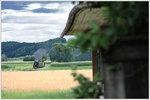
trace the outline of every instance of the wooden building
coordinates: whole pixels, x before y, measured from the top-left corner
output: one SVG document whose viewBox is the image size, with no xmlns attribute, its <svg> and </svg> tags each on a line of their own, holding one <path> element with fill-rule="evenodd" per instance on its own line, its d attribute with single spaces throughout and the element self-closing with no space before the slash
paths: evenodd
<svg viewBox="0 0 150 100">
<path fill-rule="evenodd" d="M 104 85 L 104 98 L 148 98 L 148 46 L 148 33 L 147 35 L 130 37 L 120 38 L 116 44 L 110 47 L 110 48 L 111 49 L 106 52 L 101 50 L 101 49 L 96 51 L 92 51 L 93 74 L 93 75 L 97 72 L 98 72 L 102 71 L 103 75 Z M 93 5 L 89 3 L 83 3 L 75 6 L 71 11 L 69 15 L 67 23 L 65 28 L 61 35 L 62 38 L 65 35 L 73 35 L 79 32 L 86 31 L 90 29 L 90 27 L 89 23 L 91 20 L 96 21 L 99 25 L 100 27 L 107 26 L 107 22 L 106 22 L 104 17 L 101 16 L 101 10 L 104 8 L 99 5 Z M 116 62 L 119 66 L 119 70 L 115 71 L 108 71 L 108 66 L 112 64 L 116 64 Z"/>
</svg>

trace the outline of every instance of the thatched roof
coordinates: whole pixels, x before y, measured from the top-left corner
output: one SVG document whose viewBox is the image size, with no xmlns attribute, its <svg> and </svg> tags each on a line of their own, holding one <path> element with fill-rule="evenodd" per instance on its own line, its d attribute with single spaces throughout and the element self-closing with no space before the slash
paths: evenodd
<svg viewBox="0 0 150 100">
<path fill-rule="evenodd" d="M 90 21 L 94 21 L 98 22 L 100 26 L 105 23 L 107 22 L 104 21 L 104 17 L 102 17 L 101 10 L 104 8 L 99 6 L 100 5 L 95 6 L 97 5 L 88 4 L 89 3 L 85 4 L 79 4 L 74 7 L 71 11 L 68 18 L 65 29 L 63 31 L 61 35 L 62 38 L 65 35 L 72 35 L 76 33 L 84 31 L 88 29 L 90 29 L 90 25 L 89 23 Z"/>
</svg>

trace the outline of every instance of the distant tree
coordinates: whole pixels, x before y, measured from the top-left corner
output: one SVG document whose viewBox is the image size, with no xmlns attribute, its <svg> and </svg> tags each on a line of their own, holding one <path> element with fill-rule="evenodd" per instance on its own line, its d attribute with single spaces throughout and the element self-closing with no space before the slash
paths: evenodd
<svg viewBox="0 0 150 100">
<path fill-rule="evenodd" d="M 47 55 L 45 53 L 42 58 L 45 62 L 47 59 Z"/>
<path fill-rule="evenodd" d="M 89 51 L 88 51 L 84 53 L 81 53 L 77 56 L 75 56 L 74 61 L 88 61 L 92 60 L 91 52 Z"/>
<path fill-rule="evenodd" d="M 89 50 L 84 53 L 81 53 L 80 49 L 78 48 L 73 48 L 72 46 L 73 50 L 72 52 L 73 56 L 73 61 L 88 61 L 92 60 L 91 50 L 90 52 Z"/>
<path fill-rule="evenodd" d="M 45 53 L 42 58 L 38 59 L 38 60 L 43 62 L 47 60 L 47 55 Z"/>
<path fill-rule="evenodd" d="M 49 56 L 51 61 L 56 61 L 56 57 L 57 59 L 56 55 L 57 57 L 56 47 L 52 47 L 49 52 Z"/>
<path fill-rule="evenodd" d="M 64 62 L 68 62 L 73 60 L 72 50 L 73 49 L 66 44 L 60 43 L 56 43 L 54 44 L 53 44 L 52 48 L 51 48 L 49 53 L 50 59 L 51 61 Z"/>
<path fill-rule="evenodd" d="M 7 61 L 7 56 L 4 54 L 2 54 L 1 59 L 1 61 Z"/>
<path fill-rule="evenodd" d="M 27 56 L 23 58 L 23 61 L 34 61 L 35 59 L 35 57 L 33 56 Z"/>
</svg>

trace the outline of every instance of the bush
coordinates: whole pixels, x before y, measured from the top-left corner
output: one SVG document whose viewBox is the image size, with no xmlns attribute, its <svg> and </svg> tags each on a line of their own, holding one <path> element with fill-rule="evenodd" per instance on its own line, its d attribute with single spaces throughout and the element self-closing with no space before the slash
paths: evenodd
<svg viewBox="0 0 150 100">
<path fill-rule="evenodd" d="M 78 81 L 79 85 L 80 86 L 77 86 L 71 89 L 73 89 L 73 96 L 76 98 L 99 98 L 103 95 L 103 91 L 102 78 L 98 72 L 94 77 L 94 81 L 90 81 L 90 79 L 85 77 L 81 74 L 77 74 L 76 72 L 73 72 L 72 75 L 73 76 L 75 81 Z"/>
<path fill-rule="evenodd" d="M 33 56 L 27 56 L 23 58 L 23 61 L 34 61 L 35 59 L 35 57 Z"/>
</svg>

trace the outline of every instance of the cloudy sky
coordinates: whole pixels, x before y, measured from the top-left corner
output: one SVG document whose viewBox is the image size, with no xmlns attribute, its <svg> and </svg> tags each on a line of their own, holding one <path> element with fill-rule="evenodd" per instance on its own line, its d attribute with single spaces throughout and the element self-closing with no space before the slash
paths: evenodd
<svg viewBox="0 0 150 100">
<path fill-rule="evenodd" d="M 71 2 L 63 1 L 64 2 L 48 1 L 2 1 L 2 5 L 1 3 L 2 9 L 2 42 L 5 41 L 9 41 L 28 42 L 39 42 L 44 41 L 55 38 L 59 37 L 64 28 L 66 24 L 69 13 L 71 10 L 76 4 L 72 4 Z M 68 38 L 70 37 L 65 37 Z"/>
</svg>

